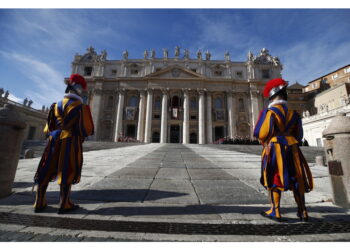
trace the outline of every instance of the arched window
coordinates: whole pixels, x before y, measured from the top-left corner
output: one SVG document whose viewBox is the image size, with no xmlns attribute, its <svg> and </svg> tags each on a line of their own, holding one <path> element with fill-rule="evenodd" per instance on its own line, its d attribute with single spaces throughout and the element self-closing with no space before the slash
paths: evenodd
<svg viewBox="0 0 350 250">
<path fill-rule="evenodd" d="M 161 108 L 161 100 L 160 96 L 156 96 L 155 98 L 154 107 L 155 110 L 160 110 Z"/>
<path fill-rule="evenodd" d="M 197 101 L 195 97 L 192 97 L 190 103 L 190 109 L 194 109 L 193 110 L 197 109 Z"/>
<path fill-rule="evenodd" d="M 217 109 L 222 109 L 223 107 L 223 102 L 221 97 L 216 97 L 214 103 L 214 107 Z"/>
<path fill-rule="evenodd" d="M 132 96 L 129 100 L 128 106 L 135 107 L 137 107 L 138 101 L 138 97 L 136 96 Z"/>
<path fill-rule="evenodd" d="M 244 112 L 244 101 L 241 97 L 238 101 L 240 102 L 238 102 L 239 112 Z"/>
</svg>

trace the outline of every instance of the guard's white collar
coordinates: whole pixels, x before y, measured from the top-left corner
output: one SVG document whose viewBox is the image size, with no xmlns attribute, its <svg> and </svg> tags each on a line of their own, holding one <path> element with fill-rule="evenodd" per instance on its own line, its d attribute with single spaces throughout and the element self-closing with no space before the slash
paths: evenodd
<svg viewBox="0 0 350 250">
<path fill-rule="evenodd" d="M 63 95 L 65 96 L 63 97 L 71 98 L 79 100 L 83 103 L 83 99 L 78 95 L 73 93 L 67 93 Z"/>
<path fill-rule="evenodd" d="M 272 107 L 274 105 L 283 104 L 287 105 L 287 101 L 285 100 L 276 100 L 272 102 L 268 105 L 268 108 Z"/>
</svg>

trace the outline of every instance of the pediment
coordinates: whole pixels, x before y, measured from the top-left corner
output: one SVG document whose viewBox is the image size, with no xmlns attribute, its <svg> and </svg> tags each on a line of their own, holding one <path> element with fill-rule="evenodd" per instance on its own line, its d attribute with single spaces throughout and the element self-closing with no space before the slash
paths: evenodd
<svg viewBox="0 0 350 250">
<path fill-rule="evenodd" d="M 197 79 L 201 79 L 205 77 L 202 75 L 187 69 L 178 65 L 173 65 L 175 66 L 170 66 L 168 67 L 148 75 L 145 77 L 156 78 L 168 78 L 166 79 L 172 78 L 177 79 L 186 78 L 186 79 L 190 78 Z"/>
</svg>

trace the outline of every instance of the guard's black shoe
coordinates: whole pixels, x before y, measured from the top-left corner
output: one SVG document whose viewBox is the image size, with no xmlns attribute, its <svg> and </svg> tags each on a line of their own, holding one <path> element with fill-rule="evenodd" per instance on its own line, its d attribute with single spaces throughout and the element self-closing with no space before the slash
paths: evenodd
<svg viewBox="0 0 350 250">
<path fill-rule="evenodd" d="M 309 221 L 309 217 L 306 211 L 302 211 L 304 212 L 298 212 L 297 215 L 299 217 L 300 221 L 307 222 Z"/>
<path fill-rule="evenodd" d="M 81 207 L 80 206 L 75 204 L 73 204 L 73 206 L 69 208 L 59 208 L 57 213 L 60 214 L 64 214 L 69 213 L 69 212 L 77 209 Z"/>
<path fill-rule="evenodd" d="M 282 218 L 281 217 L 277 217 L 273 216 L 267 214 L 266 212 L 262 211 L 260 214 L 264 217 L 270 219 L 274 221 L 281 222 L 282 222 Z"/>
<path fill-rule="evenodd" d="M 39 213 L 44 212 L 44 211 L 47 207 L 47 205 L 40 207 L 35 207 L 34 210 L 35 213 Z"/>
</svg>

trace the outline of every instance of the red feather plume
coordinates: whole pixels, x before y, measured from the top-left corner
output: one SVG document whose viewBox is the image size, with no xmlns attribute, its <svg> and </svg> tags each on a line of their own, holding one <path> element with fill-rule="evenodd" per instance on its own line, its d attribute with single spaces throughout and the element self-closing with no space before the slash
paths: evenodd
<svg viewBox="0 0 350 250">
<path fill-rule="evenodd" d="M 264 97 L 269 97 L 270 90 L 278 86 L 282 85 L 286 85 L 287 83 L 287 82 L 280 78 L 276 78 L 274 79 L 273 79 L 267 82 L 263 92 Z"/>
</svg>

